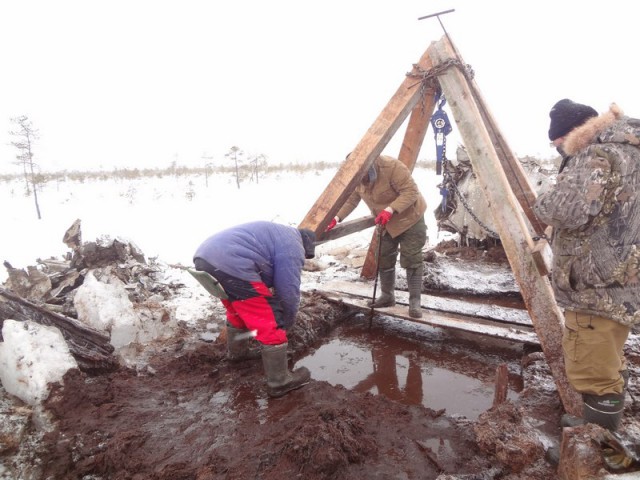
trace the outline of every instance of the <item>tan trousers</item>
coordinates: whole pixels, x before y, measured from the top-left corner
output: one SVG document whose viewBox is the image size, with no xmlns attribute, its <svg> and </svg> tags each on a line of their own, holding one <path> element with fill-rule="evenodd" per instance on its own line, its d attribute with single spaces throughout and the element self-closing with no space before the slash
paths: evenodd
<svg viewBox="0 0 640 480">
<path fill-rule="evenodd" d="M 567 310 L 565 314 L 565 326 L 562 340 L 566 373 L 570 383 L 577 392 L 601 396 L 612 393 L 619 394 L 623 392 L 624 381 L 620 373 L 627 368 L 623 352 L 623 347 L 630 332 L 630 328 L 610 319 Z"/>
</svg>

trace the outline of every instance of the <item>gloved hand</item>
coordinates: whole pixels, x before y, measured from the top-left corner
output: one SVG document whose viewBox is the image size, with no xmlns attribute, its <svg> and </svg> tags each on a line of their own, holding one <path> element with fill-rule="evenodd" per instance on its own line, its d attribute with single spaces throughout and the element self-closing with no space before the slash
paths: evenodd
<svg viewBox="0 0 640 480">
<path fill-rule="evenodd" d="M 325 230 L 325 232 L 327 232 L 331 230 L 336 226 L 339 221 L 339 217 L 335 216 L 327 226 Z"/>
<path fill-rule="evenodd" d="M 386 225 L 391 218 L 393 214 L 392 208 L 391 210 L 389 206 L 379 213 L 375 219 L 375 224 L 384 226 L 385 225 Z"/>
</svg>

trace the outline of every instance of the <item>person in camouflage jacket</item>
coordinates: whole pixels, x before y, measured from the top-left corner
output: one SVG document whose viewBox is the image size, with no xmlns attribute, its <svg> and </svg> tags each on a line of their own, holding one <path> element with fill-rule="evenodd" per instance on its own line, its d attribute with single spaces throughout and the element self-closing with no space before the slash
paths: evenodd
<svg viewBox="0 0 640 480">
<path fill-rule="evenodd" d="M 632 326 L 640 323 L 640 207 L 640 120 L 626 117 L 618 106 L 613 104 L 608 111 L 600 115 L 590 107 L 565 99 L 556 103 L 550 113 L 551 123 L 549 137 L 564 158 L 555 185 L 538 197 L 534 207 L 537 217 L 554 228 L 551 243 L 553 255 L 552 281 L 557 304 L 564 309 L 565 325 L 563 336 L 563 350 L 567 377 L 574 388 L 583 395 L 583 421 L 598 424 L 613 431 L 619 427 L 623 413 L 626 384 L 628 380 L 623 348 Z M 581 421 L 563 416 L 564 426 Z"/>
</svg>

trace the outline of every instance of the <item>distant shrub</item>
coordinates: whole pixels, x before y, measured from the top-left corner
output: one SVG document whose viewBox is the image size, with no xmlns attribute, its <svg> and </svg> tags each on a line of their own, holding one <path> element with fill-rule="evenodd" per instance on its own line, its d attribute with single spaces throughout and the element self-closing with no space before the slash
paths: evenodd
<svg viewBox="0 0 640 480">
<path fill-rule="evenodd" d="M 152 178 L 200 176 L 204 178 L 216 174 L 231 174 L 235 176 L 236 168 L 234 164 L 224 164 L 209 163 L 205 166 L 191 167 L 177 165 L 175 163 L 165 169 L 157 168 L 132 169 L 124 168 L 116 168 L 112 170 L 80 171 L 75 170 L 71 171 L 64 170 L 60 171 L 38 173 L 37 180 L 40 188 L 45 184 L 52 181 L 61 182 L 65 181 L 82 183 L 93 181 L 119 180 L 120 181 Z M 260 162 L 260 176 L 267 175 L 275 175 L 287 172 L 302 174 L 309 173 L 318 175 L 327 170 L 337 171 L 344 161 L 329 162 L 323 161 L 304 163 L 264 163 L 258 155 L 258 162 Z M 416 168 L 435 170 L 436 166 L 436 159 L 423 159 L 416 162 Z M 239 172 L 240 177 L 250 179 L 253 171 L 254 180 L 257 181 L 257 168 L 250 166 Z M 9 183 L 21 178 L 23 174 L 0 174 L 0 182 Z M 536 160 L 541 164 L 557 168 L 560 158 L 542 161 Z M 521 161 L 531 159 L 531 157 L 524 157 Z"/>
</svg>

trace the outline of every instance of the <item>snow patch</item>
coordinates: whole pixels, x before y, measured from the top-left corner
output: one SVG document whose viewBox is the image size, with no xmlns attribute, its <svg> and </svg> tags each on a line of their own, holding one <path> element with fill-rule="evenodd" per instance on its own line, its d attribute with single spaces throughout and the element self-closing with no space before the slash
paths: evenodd
<svg viewBox="0 0 640 480">
<path fill-rule="evenodd" d="M 49 396 L 49 383 L 60 382 L 67 371 L 72 368 L 77 368 L 77 364 L 70 352 L 65 340 L 57 327 L 46 326 L 30 321 L 21 322 L 13 320 L 4 320 L 2 331 L 4 342 L 0 343 L 0 381 L 7 392 L 19 398 L 30 405 L 35 406 L 39 404 Z"/>
<path fill-rule="evenodd" d="M 100 282 L 91 270 L 87 275 L 83 284 L 78 288 L 74 298 L 74 305 L 78 313 L 78 319 L 98 330 L 110 333 L 110 343 L 117 349 L 128 345 L 136 340 L 141 329 L 140 321 L 134 310 L 133 304 L 129 299 L 123 283 L 115 277 L 111 276 L 106 277 L 108 283 Z"/>
</svg>

